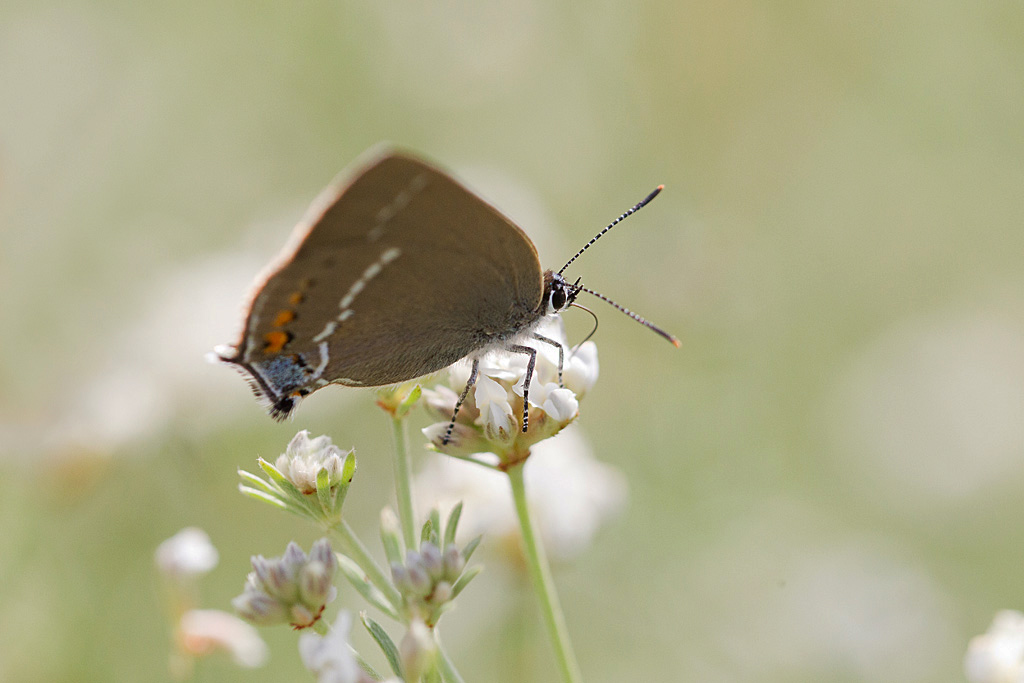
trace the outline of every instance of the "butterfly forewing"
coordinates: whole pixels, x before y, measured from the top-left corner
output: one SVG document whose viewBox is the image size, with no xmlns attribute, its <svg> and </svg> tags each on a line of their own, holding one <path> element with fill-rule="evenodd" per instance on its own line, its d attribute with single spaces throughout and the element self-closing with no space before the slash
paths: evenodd
<svg viewBox="0 0 1024 683">
<path fill-rule="evenodd" d="M 436 371 L 492 343 L 497 343 L 530 326 L 540 316 L 543 278 L 536 250 L 526 235 L 495 209 L 437 169 L 404 154 L 387 153 L 361 169 L 349 183 L 322 195 L 307 226 L 299 226 L 298 245 L 285 252 L 254 298 L 239 347 L 240 359 L 250 372 L 264 376 L 263 392 L 272 394 L 302 385 L 309 391 L 330 382 L 374 386 L 396 383 Z"/>
</svg>

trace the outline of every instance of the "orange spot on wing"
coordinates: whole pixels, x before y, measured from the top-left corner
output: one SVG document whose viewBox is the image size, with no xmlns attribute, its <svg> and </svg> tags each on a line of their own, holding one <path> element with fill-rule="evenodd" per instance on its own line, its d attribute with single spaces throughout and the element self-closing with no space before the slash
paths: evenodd
<svg viewBox="0 0 1024 683">
<path fill-rule="evenodd" d="M 294 292 L 289 296 L 288 300 L 291 305 L 296 306 L 302 303 L 304 296 L 302 292 Z"/>
<path fill-rule="evenodd" d="M 281 352 L 286 344 L 290 341 L 291 337 L 287 332 L 281 331 L 272 331 L 264 335 L 265 344 L 263 350 L 264 353 L 268 354 Z"/>
<path fill-rule="evenodd" d="M 287 309 L 283 309 L 277 313 L 273 323 L 273 327 L 282 327 L 296 318 L 296 314 L 294 311 Z"/>
</svg>

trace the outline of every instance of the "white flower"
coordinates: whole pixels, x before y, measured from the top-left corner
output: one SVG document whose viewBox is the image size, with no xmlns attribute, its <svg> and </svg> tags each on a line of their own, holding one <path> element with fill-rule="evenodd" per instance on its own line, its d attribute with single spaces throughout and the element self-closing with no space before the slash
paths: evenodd
<svg viewBox="0 0 1024 683">
<path fill-rule="evenodd" d="M 964 660 L 964 671 L 969 683 L 1024 683 L 1024 614 L 1014 610 L 1005 610 L 997 613 L 989 629 L 985 634 L 974 637 L 970 642 Z"/>
<path fill-rule="evenodd" d="M 531 384 L 530 404 L 540 406 L 544 412 L 559 422 L 570 421 L 578 412 L 579 404 L 575 394 L 570 389 L 561 387 L 556 383 L 549 383 L 542 385 Z"/>
<path fill-rule="evenodd" d="M 567 388 L 571 390 L 580 398 L 591 389 L 596 382 L 599 372 L 599 367 L 596 344 L 589 341 L 582 344 L 571 358 L 567 358 L 563 371 L 563 382 Z"/>
<path fill-rule="evenodd" d="M 351 451 L 343 451 L 332 443 L 330 438 L 325 435 L 310 439 L 308 430 L 299 431 L 286 448 L 286 452 L 277 458 L 274 466 L 304 494 L 312 494 L 316 492 L 316 476 L 323 467 L 327 469 L 329 482 L 332 486 L 341 481 L 346 457 Z"/>
<path fill-rule="evenodd" d="M 194 527 L 188 527 L 162 542 L 155 552 L 155 561 L 161 573 L 170 578 L 185 579 L 201 576 L 214 568 L 218 561 L 218 554 L 206 533 L 201 529 Z"/>
<path fill-rule="evenodd" d="M 217 650 L 227 651 L 236 663 L 242 667 L 253 668 L 261 666 L 266 662 L 268 655 L 267 647 L 254 628 L 237 617 L 219 610 L 196 610 L 186 611 L 181 618 L 179 625 L 179 641 L 184 652 L 192 656 L 202 656 Z"/>
<path fill-rule="evenodd" d="M 501 352 L 489 355 L 480 360 L 478 379 L 460 410 L 449 440 L 444 443 L 457 397 L 468 381 L 470 367 L 465 363 L 454 365 L 449 374 L 449 386 L 440 386 L 423 391 L 428 410 L 442 421 L 422 430 L 436 450 L 453 456 L 466 458 L 479 453 L 495 453 L 504 463 L 526 457 L 533 445 L 554 435 L 574 421 L 579 412 L 579 398 L 593 386 L 598 374 L 597 351 L 593 342 L 585 342 L 574 354 L 567 346 L 561 319 L 553 316 L 540 327 L 539 333 L 558 342 L 562 349 L 562 387 L 559 382 L 559 348 L 535 339 L 526 342 L 537 351 L 535 368 L 530 381 L 528 432 L 522 432 L 524 386 L 529 359 L 525 354 Z"/>
<path fill-rule="evenodd" d="M 580 554 L 592 541 L 600 527 L 619 513 L 627 501 L 627 487 L 625 477 L 618 469 L 595 460 L 582 438 L 574 429 L 563 431 L 558 438 L 537 444 L 524 472 L 529 502 L 543 543 L 553 560 L 568 561 Z M 433 507 L 440 507 L 442 514 L 460 500 L 464 503 L 459 532 L 469 538 L 484 532 L 486 541 L 518 543 L 519 529 L 506 476 L 478 465 L 445 458 L 432 461 L 421 471 L 415 483 L 417 499 L 424 513 Z"/>
</svg>

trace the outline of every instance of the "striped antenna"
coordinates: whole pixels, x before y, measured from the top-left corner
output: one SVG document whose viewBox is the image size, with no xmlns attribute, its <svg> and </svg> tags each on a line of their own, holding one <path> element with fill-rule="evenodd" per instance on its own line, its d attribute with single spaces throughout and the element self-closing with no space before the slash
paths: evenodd
<svg viewBox="0 0 1024 683">
<path fill-rule="evenodd" d="M 664 189 L 664 185 L 659 185 L 656 189 L 651 192 L 646 198 L 624 213 L 616 219 L 596 235 L 573 256 L 558 272 L 559 276 L 580 256 L 601 237 L 615 226 L 626 218 L 645 206 L 651 201 Z"/>
<path fill-rule="evenodd" d="M 642 317 L 599 293 L 582 285 L 574 284 L 573 288 L 578 291 L 584 291 L 602 300 L 663 337 L 672 343 L 676 348 L 680 348 L 681 344 L 678 339 Z M 658 192 L 656 191 L 648 200 Z M 643 205 L 642 202 L 638 207 Z"/>
</svg>

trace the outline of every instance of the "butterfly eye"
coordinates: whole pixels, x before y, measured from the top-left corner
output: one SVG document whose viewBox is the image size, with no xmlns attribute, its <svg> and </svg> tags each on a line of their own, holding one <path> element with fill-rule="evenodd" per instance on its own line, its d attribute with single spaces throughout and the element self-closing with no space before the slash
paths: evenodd
<svg viewBox="0 0 1024 683">
<path fill-rule="evenodd" d="M 551 307 L 553 311 L 559 311 L 563 309 L 567 302 L 567 295 L 564 288 L 557 284 L 552 290 L 551 295 Z"/>
</svg>

